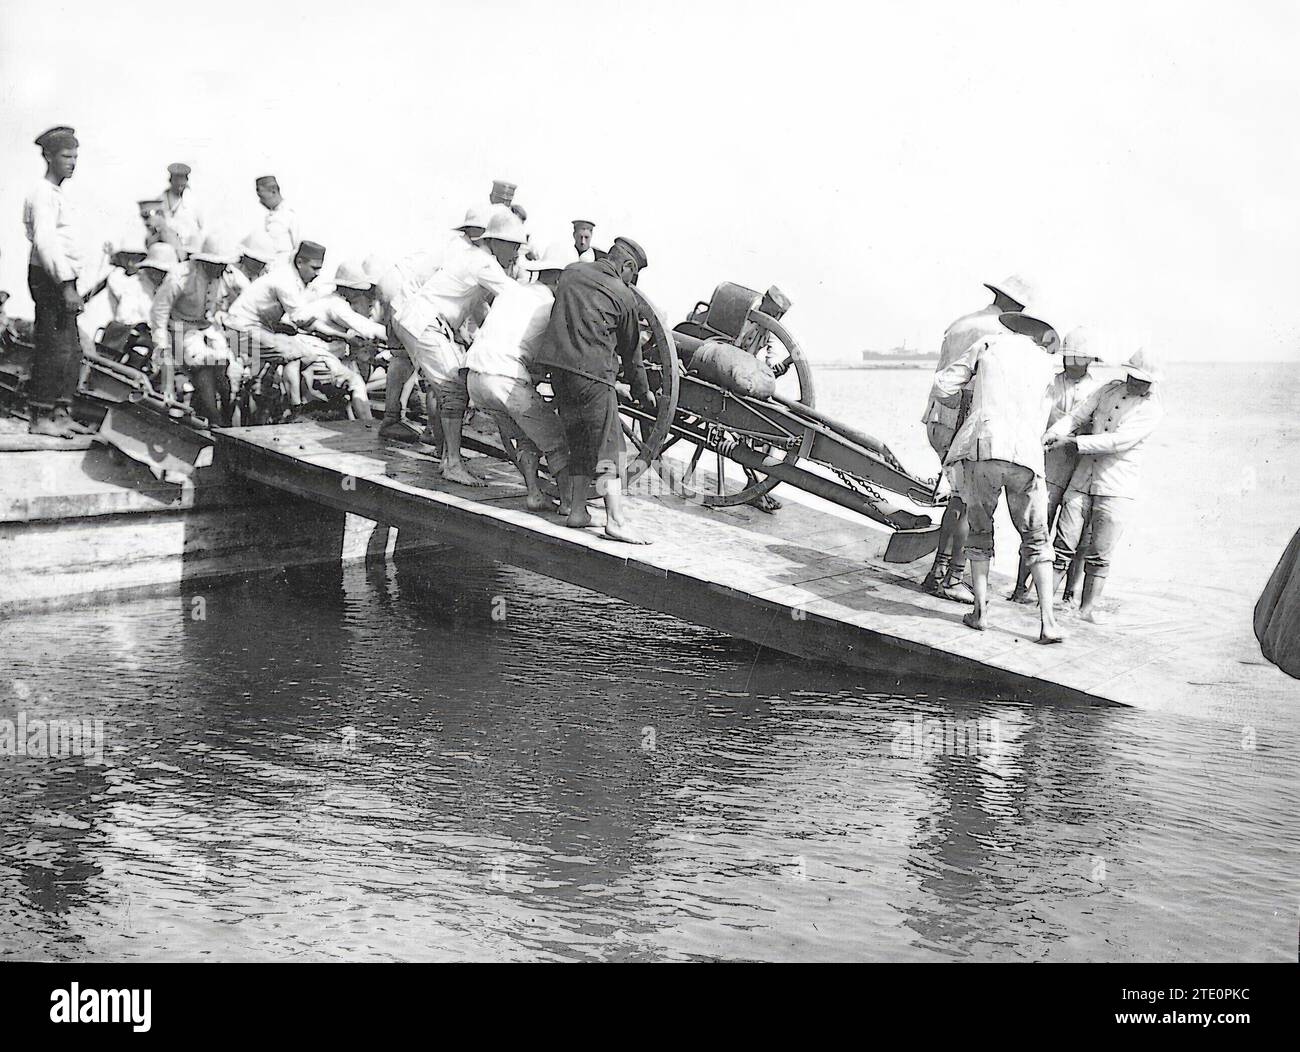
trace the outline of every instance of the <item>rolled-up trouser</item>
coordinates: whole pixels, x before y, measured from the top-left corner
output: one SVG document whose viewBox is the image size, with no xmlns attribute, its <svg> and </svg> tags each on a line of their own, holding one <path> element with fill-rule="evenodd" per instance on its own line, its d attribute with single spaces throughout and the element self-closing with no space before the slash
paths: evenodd
<svg viewBox="0 0 1300 1052">
<path fill-rule="evenodd" d="M 520 378 L 477 373 L 471 370 L 468 376 L 468 393 L 473 403 L 491 413 L 500 426 L 504 423 L 522 437 L 526 447 L 546 455 L 548 467 L 553 474 L 567 468 L 569 461 L 568 446 L 563 426 L 554 408 L 543 399 L 531 382 Z"/>
<path fill-rule="evenodd" d="M 569 448 L 569 469 L 573 475 L 587 478 L 621 475 L 623 468 L 624 444 L 618 413 L 617 396 L 612 385 L 560 369 L 553 369 L 551 383 Z"/>
<path fill-rule="evenodd" d="M 962 462 L 963 496 L 969 513 L 969 535 L 965 550 L 970 559 L 991 561 L 994 550 L 994 516 L 1001 494 L 1005 490 L 1010 518 L 1021 537 L 1021 555 L 1027 565 L 1052 561 L 1052 556 L 1047 535 L 1047 496 L 1043 478 L 1025 466 L 1002 460 L 968 460 Z"/>
<path fill-rule="evenodd" d="M 446 323 L 440 317 L 417 335 L 395 320 L 392 327 L 417 370 L 433 389 L 437 400 L 439 416 L 445 418 L 460 418 L 468 407 L 466 352 L 454 339 Z"/>
<path fill-rule="evenodd" d="M 33 408 L 47 411 L 57 406 L 70 406 L 75 396 L 82 358 L 82 346 L 77 324 L 78 313 L 69 309 L 64 301 L 62 286 L 40 266 L 29 266 L 28 284 L 34 305 L 34 354 L 28 400 Z"/>
<path fill-rule="evenodd" d="M 1054 542 L 1056 572 L 1065 572 L 1082 544 L 1085 574 L 1102 578 L 1108 575 L 1111 557 L 1122 535 L 1132 498 L 1111 496 L 1092 495 L 1077 489 L 1068 489 L 1062 502 Z"/>
</svg>

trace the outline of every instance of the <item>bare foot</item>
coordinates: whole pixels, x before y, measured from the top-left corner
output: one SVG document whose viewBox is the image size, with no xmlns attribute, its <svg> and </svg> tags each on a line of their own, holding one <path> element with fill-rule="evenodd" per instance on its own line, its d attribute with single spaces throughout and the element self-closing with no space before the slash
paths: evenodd
<svg viewBox="0 0 1300 1052">
<path fill-rule="evenodd" d="M 605 528 L 605 535 L 611 539 L 631 544 L 644 545 L 652 542 L 624 524 L 617 523 L 613 520 L 609 520 Z"/>
<path fill-rule="evenodd" d="M 1011 602 L 1024 605 L 1028 605 L 1034 603 L 1034 597 L 1026 590 L 1016 589 L 1007 597 Z"/>
<path fill-rule="evenodd" d="M 557 511 L 559 516 L 567 518 L 571 513 L 571 505 L 569 501 L 565 499 L 561 499 Z"/>
<path fill-rule="evenodd" d="M 526 498 L 526 505 L 529 510 L 536 511 L 544 510 L 550 507 L 552 503 L 550 499 L 540 490 L 529 492 Z"/>
<path fill-rule="evenodd" d="M 1108 621 L 1108 617 L 1101 611 L 1095 608 L 1081 609 L 1079 615 L 1081 620 L 1096 624 L 1104 624 Z"/>
<path fill-rule="evenodd" d="M 987 626 L 987 617 L 972 610 L 962 618 L 963 623 L 968 627 L 980 631 L 985 631 Z"/>
<path fill-rule="evenodd" d="M 29 424 L 28 430 L 30 434 L 70 440 L 76 437 L 76 433 L 69 428 L 64 427 L 48 416 L 34 416 Z"/>
<path fill-rule="evenodd" d="M 941 597 L 951 601 L 970 605 L 974 603 L 974 595 L 970 588 L 962 581 L 946 582 L 940 584 L 937 594 Z"/>
<path fill-rule="evenodd" d="M 592 525 L 592 519 L 584 504 L 577 504 L 569 510 L 566 521 L 567 526 L 580 529 L 585 528 Z"/>
<path fill-rule="evenodd" d="M 1063 642 L 1064 636 L 1057 626 L 1054 625 L 1050 627 L 1044 626 L 1040 628 L 1040 635 L 1037 640 L 1038 644 L 1047 645 L 1058 644 Z"/>
<path fill-rule="evenodd" d="M 447 481 L 471 487 L 486 487 L 486 483 L 468 471 L 462 463 L 450 464 L 444 463 L 441 469 L 441 475 Z"/>
</svg>

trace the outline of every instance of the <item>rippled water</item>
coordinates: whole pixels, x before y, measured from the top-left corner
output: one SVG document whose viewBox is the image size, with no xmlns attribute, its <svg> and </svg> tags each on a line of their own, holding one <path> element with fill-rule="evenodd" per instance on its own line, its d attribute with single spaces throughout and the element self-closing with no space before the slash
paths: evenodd
<svg viewBox="0 0 1300 1052">
<path fill-rule="evenodd" d="M 1240 729 L 1109 708 L 1029 706 L 955 695 L 778 659 L 714 634 L 526 573 L 442 553 L 380 566 L 304 571 L 204 591 L 203 621 L 191 595 L 0 623 L 5 710 L 105 720 L 105 761 L 0 758 L 0 953 L 19 958 L 411 959 L 1202 958 L 1295 959 L 1299 869 L 1296 734 L 1242 748 Z M 975 738 L 934 737 L 956 726 Z"/>
<path fill-rule="evenodd" d="M 17 958 L 250 959 L 1295 959 L 1300 908 L 1300 705 L 1257 729 L 1109 707 L 1025 705 L 782 659 L 710 632 L 527 573 L 446 552 L 380 565 L 292 571 L 191 593 L 0 621 L 0 718 L 104 720 L 104 762 L 0 754 L 0 956 Z M 1239 413 L 1221 396 L 1213 412 L 1176 414 L 1152 454 L 1150 516 L 1134 529 L 1113 590 L 1139 587 L 1145 573 L 1167 588 L 1195 550 L 1205 585 L 1240 619 L 1300 516 L 1300 496 L 1287 483 L 1297 436 L 1289 414 L 1300 370 L 1239 370 Z M 891 437 L 904 459 L 928 471 L 908 423 L 924 375 L 853 373 L 827 384 L 831 411 Z M 1232 434 L 1239 456 L 1213 457 L 1211 444 Z M 1193 377 L 1208 392 L 1224 383 L 1208 366 Z"/>
</svg>

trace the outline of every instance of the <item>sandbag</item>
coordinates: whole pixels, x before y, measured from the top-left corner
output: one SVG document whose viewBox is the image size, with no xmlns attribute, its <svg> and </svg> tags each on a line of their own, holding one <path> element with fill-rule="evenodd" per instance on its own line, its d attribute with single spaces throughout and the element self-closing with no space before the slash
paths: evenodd
<svg viewBox="0 0 1300 1052">
<path fill-rule="evenodd" d="M 1296 532 L 1263 591 L 1254 611 L 1254 628 L 1263 656 L 1292 677 L 1300 678 L 1300 531 Z"/>
<path fill-rule="evenodd" d="M 701 344 L 692 354 L 688 368 L 690 373 L 736 394 L 763 399 L 769 398 L 775 393 L 776 379 L 772 369 L 752 355 L 731 344 L 711 338 Z"/>
</svg>

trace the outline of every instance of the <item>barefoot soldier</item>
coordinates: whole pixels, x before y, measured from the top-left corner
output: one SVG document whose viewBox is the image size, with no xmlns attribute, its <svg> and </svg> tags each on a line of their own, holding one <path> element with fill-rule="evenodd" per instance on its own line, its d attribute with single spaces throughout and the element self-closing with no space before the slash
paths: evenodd
<svg viewBox="0 0 1300 1052">
<path fill-rule="evenodd" d="M 1124 380 L 1114 380 L 1099 388 L 1053 425 L 1045 437 L 1049 453 L 1058 450 L 1077 452 L 1079 458 L 1063 500 L 1055 540 L 1057 584 L 1075 556 L 1087 526 L 1090 537 L 1082 549 L 1085 576 L 1080 605 L 1080 617 L 1093 622 L 1102 620 L 1097 607 L 1107 579 L 1111 556 L 1120 538 L 1136 498 L 1143 447 L 1165 414 L 1159 396 L 1152 388 L 1161 380 L 1161 367 L 1152 352 L 1139 350 L 1124 365 L 1128 375 Z"/>
<path fill-rule="evenodd" d="M 73 128 L 61 126 L 49 129 L 36 139 L 46 163 L 46 174 L 25 200 L 23 216 L 27 237 L 31 244 L 28 279 L 35 314 L 33 335 L 35 344 L 29 401 L 31 433 L 60 438 L 71 438 L 91 431 L 75 421 L 70 412 L 78 381 L 82 355 L 77 320 L 84 303 L 76 285 L 84 267 L 78 252 L 76 216 L 62 186 L 75 172 L 79 146 Z"/>
<path fill-rule="evenodd" d="M 967 507 L 960 492 L 959 465 L 945 467 L 952 493 L 941 523 L 935 562 L 921 585 L 924 591 L 958 602 L 969 603 L 974 600 L 962 579 L 966 563 L 962 553 L 968 531 Z M 1030 303 L 1032 293 L 1029 284 L 1018 276 L 1013 275 L 999 283 L 985 283 L 995 297 L 988 306 L 954 321 L 945 332 L 936 369 L 937 375 L 959 359 L 979 340 L 1006 331 L 998 320 L 1004 312 L 1021 310 Z M 923 417 L 930 444 L 943 463 L 963 418 L 968 401 L 949 406 L 932 394 Z"/>
<path fill-rule="evenodd" d="M 1051 551 L 1047 535 L 1043 440 L 1050 408 L 1048 390 L 1055 372 L 1052 355 L 1059 350 L 1059 340 L 1048 316 L 1035 310 L 1000 315 L 1007 332 L 982 339 L 935 377 L 932 397 L 954 407 L 968 383 L 973 391 L 968 417 L 952 441 L 945 464 L 959 464 L 963 496 L 969 518 L 969 538 L 964 549 L 972 565 L 974 610 L 962 619 L 967 626 L 982 631 L 988 626 L 988 573 L 994 550 L 993 517 L 1004 490 L 1012 521 L 1022 539 L 1021 552 L 1030 567 L 1039 598 L 1041 625 L 1039 643 L 1061 642 L 1053 610 Z"/>
<path fill-rule="evenodd" d="M 593 478 L 598 478 L 607 512 L 606 536 L 631 543 L 647 543 L 626 522 L 620 482 L 624 445 L 614 384 L 621 364 L 633 398 L 640 405 L 650 400 L 640 353 L 640 333 L 636 303 L 630 288 L 648 264 L 644 250 L 631 239 L 616 238 L 604 260 L 572 264 L 563 271 L 538 363 L 550 367 L 556 399 L 570 449 L 570 489 L 568 525 L 579 529 L 592 523 L 586 508 L 587 489 Z"/>
<path fill-rule="evenodd" d="M 517 465 L 527 483 L 527 507 L 540 511 L 551 503 L 538 484 L 538 461 L 542 454 L 561 494 L 561 514 L 568 515 L 568 449 L 563 427 L 555 409 L 539 395 L 529 372 L 547 330 L 561 273 L 569 262 L 562 246 L 553 246 L 540 260 L 524 262 L 523 267 L 538 274 L 538 282 L 509 288 L 497 296 L 468 353 L 468 391 L 473 404 L 491 413 L 506 447 L 514 440 L 519 450 Z"/>
</svg>

